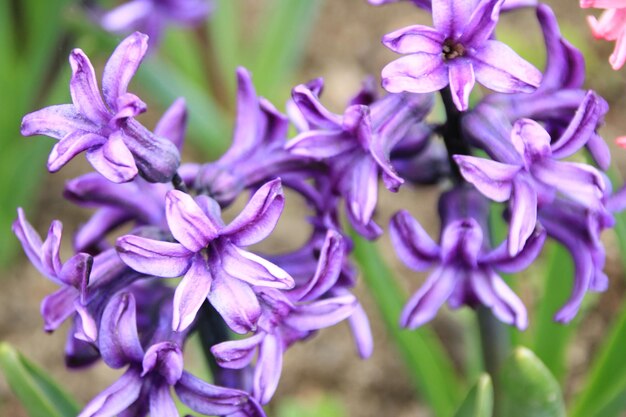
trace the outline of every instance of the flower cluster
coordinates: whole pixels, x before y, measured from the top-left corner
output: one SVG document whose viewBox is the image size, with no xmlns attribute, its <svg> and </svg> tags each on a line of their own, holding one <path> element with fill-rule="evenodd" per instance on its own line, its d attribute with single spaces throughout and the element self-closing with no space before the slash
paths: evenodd
<svg viewBox="0 0 626 417">
<path fill-rule="evenodd" d="M 571 254 L 576 266 L 572 294 L 554 318 L 563 323 L 574 318 L 587 291 L 602 291 L 609 285 L 603 271 L 605 253 L 599 234 L 613 225 L 613 213 L 626 207 L 626 192 L 613 193 L 604 172 L 611 161 L 607 146 L 597 132 L 609 107 L 598 94 L 582 89 L 585 74 L 583 56 L 562 37 L 550 7 L 525 0 L 419 0 L 412 3 L 432 14 L 434 28 L 414 25 L 383 36 L 383 45 L 403 55 L 382 69 L 383 97 L 368 79 L 338 115 L 322 104 L 323 80 L 316 79 L 294 87 L 285 114 L 256 93 L 249 71 L 237 69 L 237 110 L 232 145 L 217 161 L 201 164 L 180 164 L 180 150 L 185 138 L 186 108 L 182 98 L 173 103 L 152 132 L 134 119 L 148 107 L 127 89 L 147 50 L 148 36 L 137 32 L 122 41 L 104 67 L 101 96 L 90 60 L 78 49 L 70 53 L 72 104 L 50 106 L 23 117 L 23 135 L 43 134 L 59 140 L 51 152 L 47 168 L 53 173 L 82 151 L 96 171 L 67 182 L 64 197 L 79 205 L 97 209 L 73 236 L 75 254 L 63 263 L 60 258 L 62 223 L 54 221 L 44 242 L 19 210 L 14 230 L 32 264 L 61 288 L 43 300 L 41 309 L 46 331 L 54 331 L 67 319 L 72 323 L 65 350 L 67 366 L 81 367 L 102 359 L 109 367 L 127 369 L 120 379 L 87 404 L 80 417 L 126 415 L 178 416 L 172 393 L 197 413 L 226 416 L 260 416 L 279 385 L 283 354 L 291 345 L 343 320 L 348 320 L 360 355 L 367 358 L 374 349 L 367 316 L 352 292 L 357 275 L 349 257 L 353 246 L 348 229 L 372 241 L 384 232 L 376 220 L 380 183 L 391 193 L 406 185 L 439 185 L 444 188 L 439 201 L 440 237 L 436 243 L 407 210 L 394 214 L 389 229 L 395 252 L 410 269 L 432 273 L 405 306 L 400 323 L 413 329 L 431 320 L 446 300 L 451 308 L 486 306 L 500 321 L 524 329 L 529 323 L 524 303 L 498 274 L 523 271 L 539 256 L 548 238 L 561 243 Z M 514 11 L 521 7 L 534 7 L 545 41 L 548 59 L 543 73 L 493 37 L 501 10 Z M 301 196 L 309 208 L 311 231 L 305 244 L 286 253 L 262 254 L 252 246 L 268 238 L 278 223 L 285 204 L 284 186 Z M 212 364 L 213 385 L 183 370 L 185 341 L 198 332 Z M 508 233 L 503 242 L 493 242 L 490 221 L 491 201 L 501 203 Z M 124 13 L 177 3 L 134 0 L 116 13 Z M 228 223 L 220 213 L 242 196 L 248 196 L 246 206 Z M 494 91 L 469 106 L 475 80 Z M 446 120 L 431 121 L 437 92 L 446 109 Z M 593 164 L 571 158 L 587 151 Z M 369 1 L 377 5 L 394 1 Z"/>
</svg>

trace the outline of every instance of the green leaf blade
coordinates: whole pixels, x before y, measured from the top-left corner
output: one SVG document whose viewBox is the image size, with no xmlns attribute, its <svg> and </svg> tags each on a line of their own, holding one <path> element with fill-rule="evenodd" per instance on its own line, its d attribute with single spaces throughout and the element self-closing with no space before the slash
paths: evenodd
<svg viewBox="0 0 626 417">
<path fill-rule="evenodd" d="M 472 388 L 458 410 L 453 417 L 493 417 L 494 393 L 492 381 L 488 374 L 482 374 L 479 378 L 477 382 Z"/>
</svg>

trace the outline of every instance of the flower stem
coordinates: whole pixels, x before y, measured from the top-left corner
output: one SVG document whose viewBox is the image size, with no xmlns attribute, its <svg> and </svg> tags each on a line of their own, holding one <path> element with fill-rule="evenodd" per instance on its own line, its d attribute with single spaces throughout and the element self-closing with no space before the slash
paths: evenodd
<svg viewBox="0 0 626 417">
<path fill-rule="evenodd" d="M 454 182 L 462 182 L 463 180 L 458 167 L 452 158 L 453 155 L 471 155 L 471 151 L 469 147 L 468 143 L 465 139 L 462 128 L 462 120 L 463 112 L 459 111 L 453 101 L 449 86 L 439 92 L 445 108 L 446 116 L 446 121 L 442 127 L 441 132 L 447 151 L 452 174 Z"/>
<path fill-rule="evenodd" d="M 481 306 L 476 311 L 480 334 L 483 362 L 485 370 L 492 378 L 495 392 L 494 417 L 500 417 L 499 398 L 499 390 L 500 386 L 499 379 L 499 371 L 500 367 L 510 353 L 510 343 L 506 326 L 495 318 L 492 313 L 488 308 Z"/>
</svg>

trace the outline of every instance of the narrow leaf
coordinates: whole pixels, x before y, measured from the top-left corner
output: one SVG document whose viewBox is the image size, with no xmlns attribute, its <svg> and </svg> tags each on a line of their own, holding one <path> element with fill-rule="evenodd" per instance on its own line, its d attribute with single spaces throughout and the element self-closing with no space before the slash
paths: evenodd
<svg viewBox="0 0 626 417">
<path fill-rule="evenodd" d="M 566 415 L 563 397 L 559 384 L 549 370 L 533 352 L 523 347 L 518 347 L 504 365 L 499 375 L 501 398 L 499 402 L 502 411 L 500 415 L 508 417 L 565 417 Z"/>
<path fill-rule="evenodd" d="M 482 374 L 479 378 L 477 382 L 472 388 L 456 413 L 454 417 L 492 417 L 493 413 L 494 396 L 492 380 L 488 374 Z"/>
<path fill-rule="evenodd" d="M 378 307 L 386 326 L 405 361 L 408 370 L 419 392 L 431 406 L 435 415 L 445 417 L 453 414 L 455 405 L 460 401 L 461 385 L 452 367 L 452 361 L 443 348 L 434 332 L 425 326 L 415 330 L 404 330 L 399 327 L 399 319 L 402 308 L 407 298 L 398 287 L 391 272 L 380 255 L 374 243 L 369 242 L 353 233 L 354 246 L 354 256 L 360 268 L 365 282 Z"/>
<path fill-rule="evenodd" d="M 75 417 L 80 410 L 75 401 L 61 389 L 59 385 L 43 371 L 28 360 L 7 343 L 0 343 L 0 367 L 9 385 L 28 413 L 30 417 Z"/>
</svg>

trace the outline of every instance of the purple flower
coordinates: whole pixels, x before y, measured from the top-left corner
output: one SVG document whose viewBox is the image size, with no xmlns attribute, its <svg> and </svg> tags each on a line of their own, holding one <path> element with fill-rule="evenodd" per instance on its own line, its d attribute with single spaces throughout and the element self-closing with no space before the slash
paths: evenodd
<svg viewBox="0 0 626 417">
<path fill-rule="evenodd" d="M 232 145 L 218 160 L 202 166 L 195 183 L 194 188 L 202 193 L 207 194 L 219 202 L 222 207 L 231 204 L 244 189 L 259 186 L 268 181 L 294 171 L 298 172 L 310 169 L 312 159 L 286 152 L 284 147 L 289 127 L 289 120 L 282 114 L 267 100 L 257 95 L 249 72 L 240 66 L 237 70 L 238 89 L 237 114 Z"/>
<path fill-rule="evenodd" d="M 77 154 L 86 151 L 86 156 L 94 169 L 113 182 L 125 182 L 134 178 L 138 172 L 147 180 L 153 182 L 169 182 L 175 173 L 180 161 L 178 149 L 169 139 L 155 135 L 136 121 L 134 117 L 146 111 L 146 105 L 134 94 L 127 92 L 127 88 L 147 50 L 147 36 L 140 33 L 134 33 L 121 42 L 109 59 L 104 69 L 102 87 L 104 102 L 99 92 L 93 66 L 81 49 L 74 49 L 69 58 L 72 69 L 70 88 L 73 104 L 67 104 L 51 106 L 26 115 L 22 121 L 21 134 L 27 136 L 41 134 L 60 140 L 53 148 L 48 161 L 48 170 L 56 172 Z"/>
<path fill-rule="evenodd" d="M 395 52 L 402 54 L 409 54 L 390 63 L 382 70 L 383 86 L 387 91 L 395 93 L 404 91 L 418 93 L 435 92 L 449 85 L 454 103 L 459 110 L 463 111 L 468 108 L 469 95 L 476 81 L 493 90 L 506 93 L 535 91 L 541 81 L 541 73 L 504 44 L 491 38 L 504 0 L 482 0 L 476 6 L 472 0 L 434 0 L 432 4 L 434 29 L 423 25 L 413 25 L 383 36 L 383 44 Z"/>
<path fill-rule="evenodd" d="M 509 239 L 509 253 L 514 256 L 523 248 L 527 239 L 534 233 L 537 217 L 537 208 L 553 203 L 557 192 L 579 205 L 592 211 L 601 211 L 604 206 L 603 199 L 606 186 L 604 179 L 598 170 L 587 164 L 561 161 L 556 160 L 571 155 L 584 145 L 589 136 L 577 130 L 581 123 L 576 123 L 557 141 L 552 143 L 549 135 L 538 123 L 528 119 L 522 119 L 516 122 L 511 133 L 511 141 L 515 152 L 505 163 L 471 156 L 459 155 L 454 156 L 464 178 L 490 199 L 500 202 L 510 200 L 509 205 L 511 212 Z"/>
<path fill-rule="evenodd" d="M 150 39 L 151 45 L 156 45 L 160 40 L 163 30 L 168 24 L 173 23 L 185 26 L 192 26 L 197 25 L 207 18 L 212 11 L 213 5 L 211 0 L 132 0 L 106 13 L 101 19 L 102 26 L 105 30 L 113 32 L 128 32 L 137 30 L 147 34 Z"/>
<path fill-rule="evenodd" d="M 170 391 L 174 388 L 180 400 L 195 411 L 210 415 L 260 417 L 265 415 L 259 405 L 245 392 L 211 385 L 191 375 L 183 370 L 183 355 L 180 347 L 184 335 L 170 332 L 166 335 L 157 332 L 145 352 L 139 338 L 135 298 L 131 293 L 121 292 L 113 296 L 105 308 L 100 325 L 99 346 L 103 360 L 112 368 L 128 367 L 126 371 L 118 380 L 88 403 L 78 417 L 112 417 L 116 415 L 126 415 L 166 417 L 179 415 Z"/>
<path fill-rule="evenodd" d="M 470 190 L 457 189 L 444 194 L 440 201 L 440 211 L 442 218 L 442 228 L 440 244 L 434 243 L 417 221 L 407 211 L 400 211 L 392 219 L 390 230 L 392 242 L 399 257 L 410 268 L 419 272 L 435 267 L 420 289 L 409 300 L 403 311 L 400 322 L 403 327 L 416 328 L 431 320 L 446 300 L 451 308 L 457 308 L 465 304 L 473 307 L 479 305 L 490 308 L 495 316 L 503 322 L 524 329 L 527 325 L 527 315 L 525 307 L 497 273 L 496 269 L 508 273 L 524 270 L 535 258 L 542 247 L 545 237 L 545 231 L 536 230 L 522 251 L 515 256 L 510 256 L 506 250 L 506 242 L 491 251 L 487 248 L 481 223 L 486 223 L 488 205 L 481 196 Z"/>
<path fill-rule="evenodd" d="M 172 327 L 179 332 L 186 329 L 193 321 L 199 308 L 207 297 L 233 331 L 244 333 L 254 329 L 261 311 L 258 300 L 251 286 L 266 286 L 283 289 L 291 288 L 294 284 L 293 280 L 284 270 L 256 255 L 239 248 L 259 242 L 270 234 L 278 220 L 284 204 L 280 180 L 274 180 L 261 187 L 252 197 L 239 216 L 226 226 L 222 221 L 218 204 L 207 196 L 199 196 L 194 200 L 190 195 L 174 190 L 168 192 L 166 198 L 166 218 L 172 235 L 179 243 L 160 241 L 132 235 L 124 236 L 118 239 L 117 246 L 120 256 L 124 262 L 136 271 L 154 276 L 169 277 L 185 276 L 176 289 Z"/>
<path fill-rule="evenodd" d="M 396 192 L 404 180 L 398 176 L 389 159 L 391 151 L 413 125 L 420 122 L 432 106 L 432 97 L 428 95 L 392 94 L 368 106 L 361 104 L 350 104 L 342 116 L 332 113 L 321 104 L 317 95 L 321 89 L 321 85 L 312 90 L 312 85 L 298 85 L 292 92 L 293 100 L 306 124 L 306 129 L 286 145 L 291 153 L 322 161 L 328 164 L 335 193 L 345 198 L 348 219 L 358 232 L 372 240 L 383 232 L 373 220 L 373 216 L 378 197 L 378 179 L 381 175 L 385 186 L 390 190 Z"/>
<path fill-rule="evenodd" d="M 426 10 L 431 11 L 432 6 L 431 4 L 431 0 L 368 0 L 370 4 L 377 6 L 382 5 L 404 1 L 410 1 L 416 6 Z M 537 5 L 537 0 L 504 0 L 501 11 L 507 11 L 516 9 L 524 7 L 533 7 Z"/>
<path fill-rule="evenodd" d="M 256 334 L 246 339 L 227 341 L 214 346 L 211 350 L 221 366 L 232 369 L 240 369 L 249 365 L 258 349 L 258 357 L 255 368 L 253 383 L 253 395 L 263 404 L 268 403 L 277 388 L 282 368 L 282 357 L 287 348 L 296 342 L 305 339 L 314 331 L 334 325 L 352 315 L 358 303 L 354 295 L 346 294 L 322 299 L 318 298 L 327 293 L 335 284 L 340 274 L 344 257 L 344 250 L 340 235 L 330 232 L 321 254 L 317 269 L 307 285 L 285 293 L 271 288 L 258 290 L 263 311 L 259 321 Z"/>
</svg>

